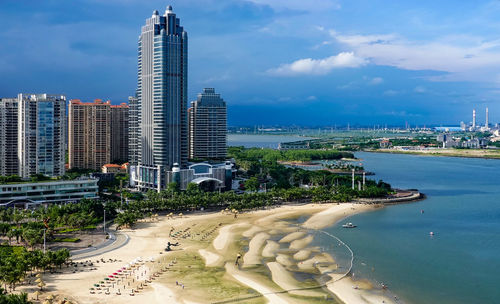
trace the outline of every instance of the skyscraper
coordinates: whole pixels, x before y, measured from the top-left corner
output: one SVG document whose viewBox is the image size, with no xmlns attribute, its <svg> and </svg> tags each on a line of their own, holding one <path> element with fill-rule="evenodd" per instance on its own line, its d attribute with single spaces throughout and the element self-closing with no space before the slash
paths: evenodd
<svg viewBox="0 0 500 304">
<path fill-rule="evenodd" d="M 188 40 L 187 33 L 180 24 L 180 21 L 172 11 L 172 7 L 168 6 L 163 16 L 159 15 L 158 11 L 154 11 L 152 16 L 146 20 L 146 24 L 142 28 L 138 43 L 138 84 L 137 95 L 139 108 L 140 126 L 140 144 L 139 163 L 136 169 L 138 173 L 132 175 L 136 177 L 139 188 L 159 190 L 165 186 L 165 171 L 171 169 L 176 162 L 184 167 L 187 162 L 187 47 Z"/>
<path fill-rule="evenodd" d="M 122 103 L 119 105 L 110 105 L 111 111 L 111 162 L 116 163 L 124 163 L 128 161 L 129 147 L 129 129 L 129 107 L 126 103 Z"/>
<path fill-rule="evenodd" d="M 220 94 L 216 94 L 214 88 L 205 88 L 201 94 L 199 94 L 196 101 L 191 102 L 191 107 L 188 111 L 189 131 L 189 157 L 192 159 L 218 159 L 225 158 L 227 153 L 227 113 L 226 102 L 220 96 Z"/>
<path fill-rule="evenodd" d="M 139 118 L 140 111 L 137 97 L 129 96 L 129 125 L 128 129 L 129 135 L 128 137 L 129 141 L 129 162 L 131 166 L 137 166 L 139 162 L 140 150 L 140 116 Z"/>
<path fill-rule="evenodd" d="M 0 175 L 4 176 L 17 175 L 19 174 L 18 151 L 18 98 L 0 98 Z"/>
<path fill-rule="evenodd" d="M 111 118 L 110 101 L 104 102 L 100 99 L 96 99 L 93 103 L 84 103 L 77 99 L 69 101 L 69 117 L 68 121 L 69 139 L 68 149 L 69 155 L 69 168 L 74 168 L 100 170 L 103 165 L 111 162 Z"/>
<path fill-rule="evenodd" d="M 35 174 L 41 174 L 49 176 L 60 176 L 64 174 L 65 170 L 65 143 L 66 121 L 66 97 L 62 95 L 34 94 L 18 94 L 18 147 L 19 175 L 25 178 Z"/>
</svg>

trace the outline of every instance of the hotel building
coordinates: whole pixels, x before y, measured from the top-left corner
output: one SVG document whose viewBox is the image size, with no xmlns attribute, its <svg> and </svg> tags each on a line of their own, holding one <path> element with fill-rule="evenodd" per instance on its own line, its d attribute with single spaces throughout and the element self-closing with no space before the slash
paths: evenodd
<svg viewBox="0 0 500 304">
<path fill-rule="evenodd" d="M 165 173 L 178 163 L 183 168 L 187 163 L 188 156 L 187 131 L 187 48 L 188 40 L 187 33 L 181 25 L 180 21 L 172 11 L 172 7 L 168 6 L 164 14 L 160 15 L 158 11 L 154 11 L 151 17 L 147 19 L 145 24 L 142 28 L 138 43 L 138 84 L 137 93 L 139 114 L 137 118 L 140 122 L 138 164 L 137 166 L 131 166 L 131 175 L 135 180 L 138 187 L 143 190 L 154 189 L 158 191 L 166 187 Z"/>
</svg>

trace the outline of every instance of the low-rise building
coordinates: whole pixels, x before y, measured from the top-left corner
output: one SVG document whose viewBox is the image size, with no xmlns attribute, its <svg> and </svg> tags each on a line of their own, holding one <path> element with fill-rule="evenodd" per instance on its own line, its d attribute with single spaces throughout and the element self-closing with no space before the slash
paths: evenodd
<svg viewBox="0 0 500 304">
<path fill-rule="evenodd" d="M 309 142 L 287 142 L 285 143 L 279 143 L 278 148 L 278 150 L 284 151 L 289 150 L 306 150 L 310 148 Z"/>
<path fill-rule="evenodd" d="M 152 176 L 148 176 L 152 183 L 156 181 L 160 178 L 164 178 L 167 185 L 176 182 L 180 190 L 186 190 L 189 183 L 195 183 L 201 188 L 206 191 L 215 191 L 220 190 L 222 191 L 231 190 L 233 175 L 232 169 L 233 165 L 229 160 L 224 163 L 219 164 L 199 163 L 193 164 L 182 170 L 176 162 L 171 171 L 167 171 L 164 177 Z M 135 166 L 130 166 L 130 184 L 133 188 L 137 186 L 138 175 L 143 174 L 139 168 Z M 158 193 L 162 189 L 157 185 L 157 189 Z"/>
<path fill-rule="evenodd" d="M 26 207 L 49 203 L 65 203 L 76 202 L 82 199 L 98 199 L 98 179 L 92 178 L 83 178 L 74 180 L 64 180 L 18 183 L 0 185 L 0 207 L 21 206 Z"/>
<path fill-rule="evenodd" d="M 111 164 L 106 164 L 102 166 L 101 172 L 104 173 L 115 173 L 113 174 L 120 173 L 127 173 L 127 168 L 125 165 Z"/>
<path fill-rule="evenodd" d="M 392 146 L 392 145 L 391 141 L 387 140 L 381 140 L 379 144 L 380 148 L 384 149 L 385 148 L 391 148 Z"/>
</svg>

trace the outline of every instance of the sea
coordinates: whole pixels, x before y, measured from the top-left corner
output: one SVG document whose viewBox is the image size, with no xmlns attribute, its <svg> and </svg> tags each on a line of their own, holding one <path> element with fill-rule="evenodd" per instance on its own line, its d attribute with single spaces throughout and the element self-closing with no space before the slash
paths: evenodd
<svg viewBox="0 0 500 304">
<path fill-rule="evenodd" d="M 360 152 L 355 157 L 362 159 L 365 169 L 376 173 L 369 178 L 386 181 L 396 188 L 407 189 L 416 188 L 426 195 L 427 199 L 417 202 L 390 206 L 371 212 L 355 215 L 325 230 L 343 240 L 354 252 L 354 264 L 353 271 L 356 277 L 368 278 L 376 284 L 384 283 L 404 303 L 436 303 L 443 304 L 500 303 L 500 160 L 422 156 Z M 328 239 L 318 238 L 316 242 L 335 256 L 335 247 L 328 244 Z M 340 226 L 348 221 L 357 225 L 357 229 L 344 229 Z"/>
</svg>

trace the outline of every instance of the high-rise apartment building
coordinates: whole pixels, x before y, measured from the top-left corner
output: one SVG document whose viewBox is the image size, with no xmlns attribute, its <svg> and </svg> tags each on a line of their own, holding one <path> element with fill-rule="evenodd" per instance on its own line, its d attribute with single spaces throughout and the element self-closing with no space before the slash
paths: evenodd
<svg viewBox="0 0 500 304">
<path fill-rule="evenodd" d="M 66 97 L 62 95 L 34 94 L 18 94 L 18 149 L 19 175 L 26 178 L 36 174 L 41 174 L 49 176 L 60 176 L 64 174 L 65 170 L 65 143 L 66 121 Z"/>
<path fill-rule="evenodd" d="M 0 98 L 0 175 L 4 176 L 19 175 L 18 148 L 18 98 Z"/>
<path fill-rule="evenodd" d="M 69 143 L 68 147 L 69 153 L 69 167 L 91 169 L 99 171 L 104 164 L 108 164 L 112 162 L 118 162 L 120 163 L 128 161 L 128 126 L 129 108 L 127 104 L 123 103 L 119 105 L 111 105 L 110 101 L 105 102 L 100 99 L 96 99 L 93 103 L 84 103 L 79 100 L 71 100 L 69 106 Z"/>
<path fill-rule="evenodd" d="M 199 94 L 196 101 L 191 102 L 191 108 L 188 109 L 189 133 L 189 159 L 221 159 L 226 157 L 227 151 L 227 111 L 226 102 L 217 94 L 213 88 L 205 88 L 201 94 Z"/>
<path fill-rule="evenodd" d="M 111 163 L 124 163 L 128 161 L 129 155 L 129 128 L 129 107 L 126 103 L 122 103 L 119 105 L 110 105 L 111 111 Z"/>
<path fill-rule="evenodd" d="M 139 118 L 140 112 L 138 98 L 134 96 L 129 96 L 129 124 L 128 128 L 129 136 L 128 134 L 129 144 L 129 163 L 133 166 L 137 166 L 139 162 L 140 150 L 140 116 Z"/>
<path fill-rule="evenodd" d="M 100 99 L 96 99 L 93 103 L 84 103 L 77 99 L 69 101 L 69 117 L 68 121 L 69 139 L 68 147 L 69 155 L 69 168 L 77 168 L 92 169 L 97 171 L 101 169 L 102 165 L 111 163 L 111 110 L 109 101 L 104 102 Z"/>
<path fill-rule="evenodd" d="M 171 169 L 175 163 L 185 166 L 188 158 L 187 129 L 187 33 L 180 24 L 180 21 L 172 11 L 172 7 L 168 6 L 163 16 L 155 11 L 142 28 L 138 43 L 138 85 L 137 94 L 140 111 L 140 144 L 139 163 L 136 169 L 136 174 L 132 174 L 140 189 L 154 189 L 159 190 L 166 186 L 165 177 L 166 171 Z"/>
</svg>

